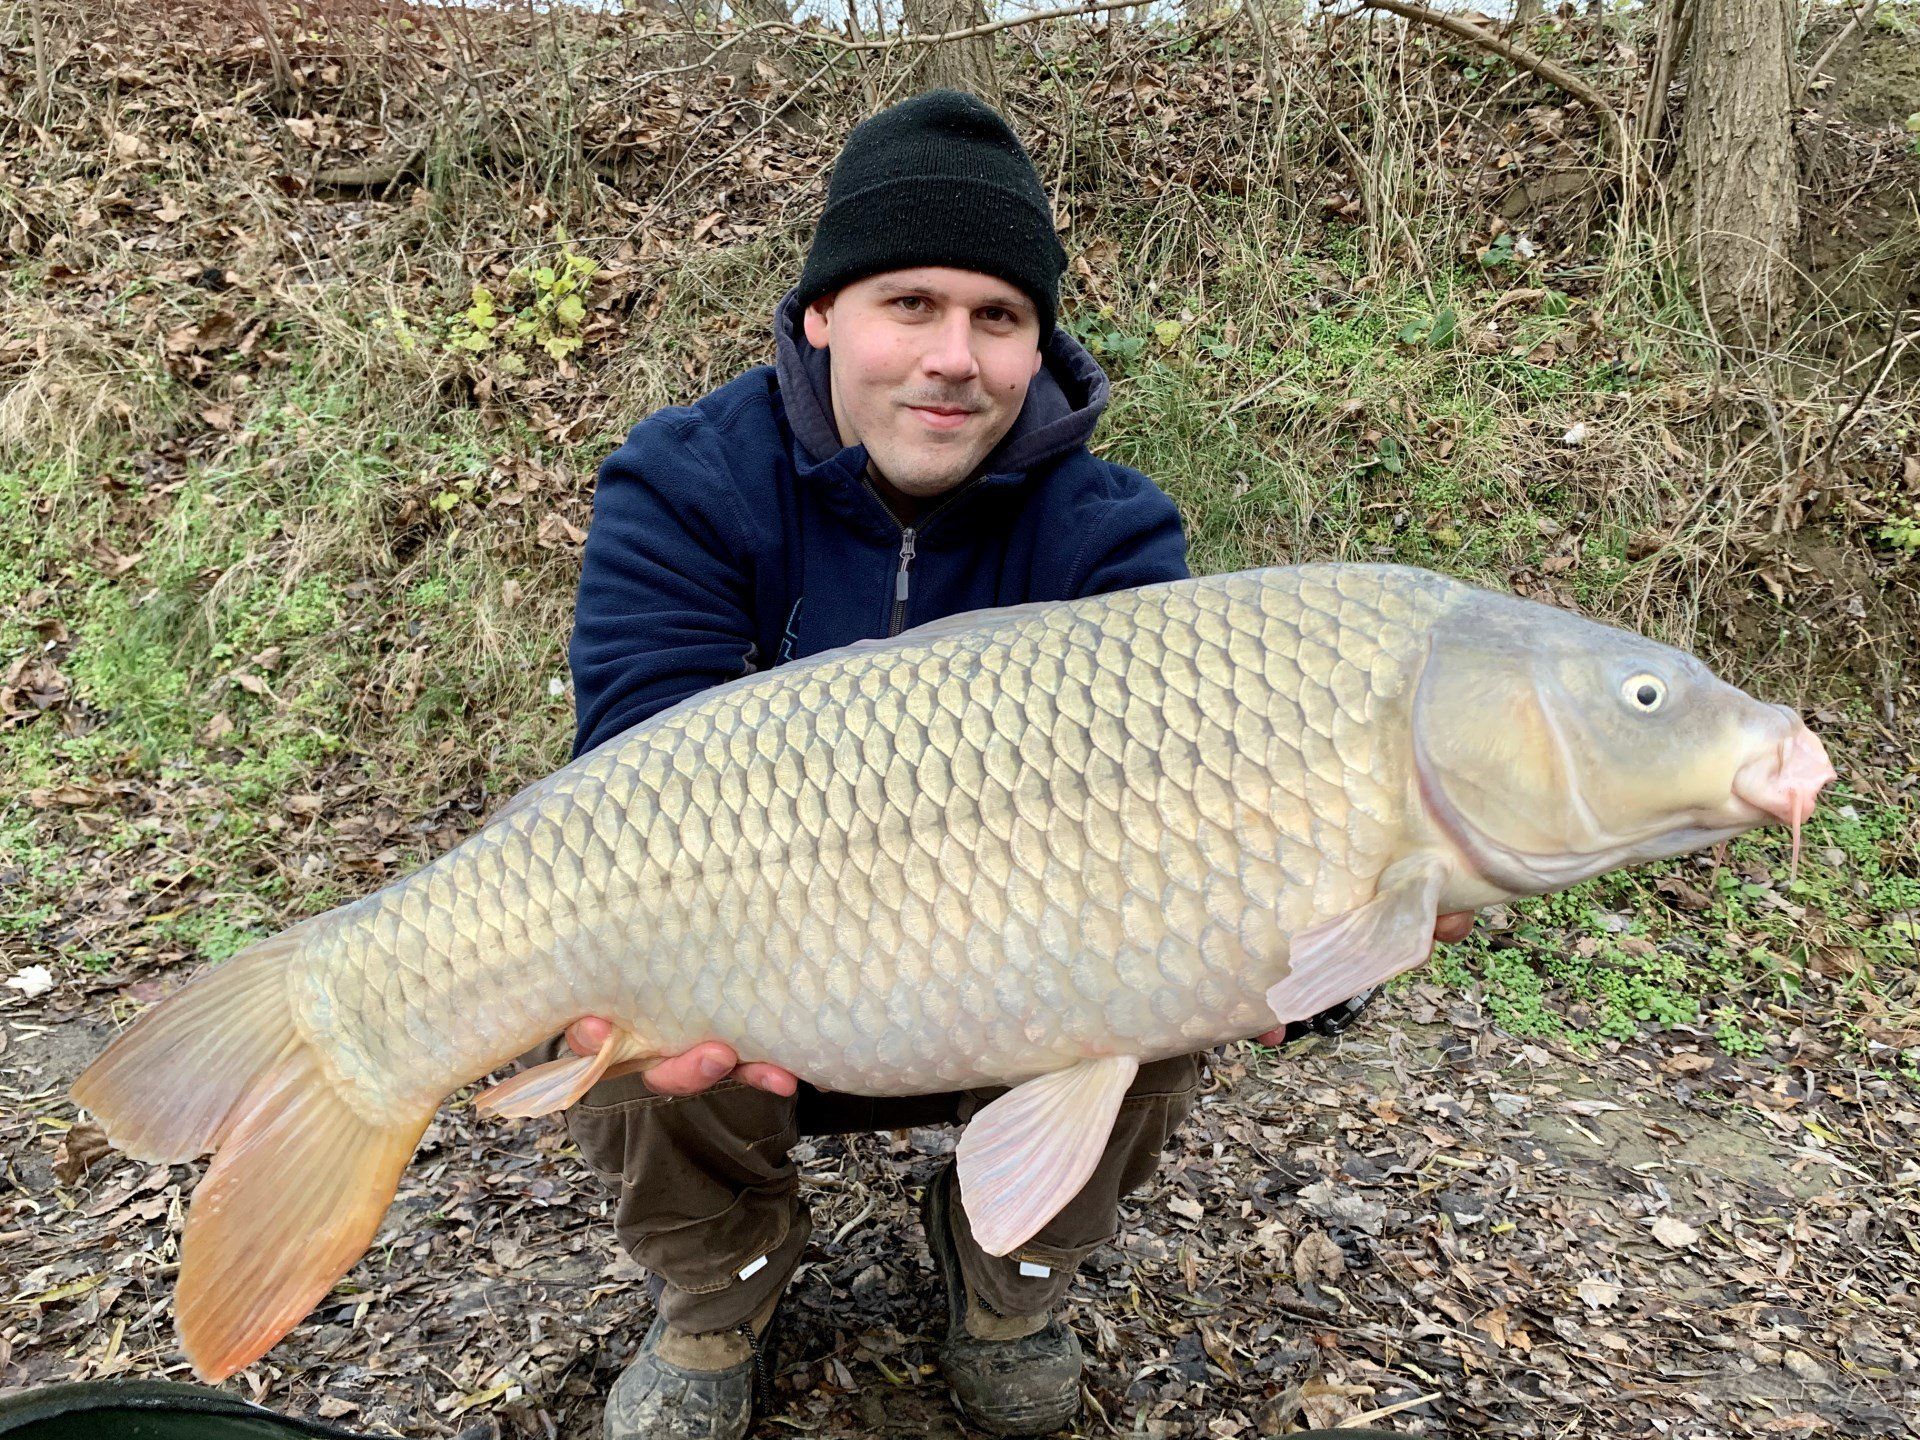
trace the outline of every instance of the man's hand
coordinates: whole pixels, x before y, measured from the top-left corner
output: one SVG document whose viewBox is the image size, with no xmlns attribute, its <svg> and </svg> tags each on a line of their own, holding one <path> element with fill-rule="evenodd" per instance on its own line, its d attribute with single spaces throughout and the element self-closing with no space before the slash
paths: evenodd
<svg viewBox="0 0 1920 1440">
<path fill-rule="evenodd" d="M 778 1066 L 763 1062 L 739 1063 L 737 1052 L 722 1041 L 708 1041 L 697 1044 L 679 1055 L 656 1061 L 627 1061 L 610 1067 L 603 1079 L 638 1072 L 649 1088 L 661 1094 L 688 1096 L 703 1092 L 727 1077 L 783 1097 L 797 1093 L 798 1077 Z M 611 1022 L 599 1017 L 587 1017 L 575 1022 L 566 1032 L 567 1042 L 577 1055 L 593 1054 L 605 1043 L 612 1030 Z"/>
<path fill-rule="evenodd" d="M 1437 916 L 1434 932 L 1435 942 L 1454 942 L 1462 939 L 1472 930 L 1477 918 L 1476 912 L 1453 912 Z M 1286 1026 L 1282 1025 L 1254 1037 L 1257 1043 L 1272 1046 L 1279 1045 L 1285 1039 Z"/>
</svg>

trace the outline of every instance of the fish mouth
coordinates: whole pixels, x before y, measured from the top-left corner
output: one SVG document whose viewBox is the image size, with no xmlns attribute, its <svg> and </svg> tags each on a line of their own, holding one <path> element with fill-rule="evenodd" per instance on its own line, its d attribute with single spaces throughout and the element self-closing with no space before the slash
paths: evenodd
<svg viewBox="0 0 1920 1440">
<path fill-rule="evenodd" d="M 1838 777 L 1822 742 L 1791 712 L 1783 711 L 1790 722 L 1782 741 L 1745 762 L 1734 775 L 1733 794 L 1742 803 L 1790 828 L 1792 836 L 1790 875 L 1796 875 L 1801 846 L 1801 826 L 1812 812 L 1819 792 Z"/>
</svg>

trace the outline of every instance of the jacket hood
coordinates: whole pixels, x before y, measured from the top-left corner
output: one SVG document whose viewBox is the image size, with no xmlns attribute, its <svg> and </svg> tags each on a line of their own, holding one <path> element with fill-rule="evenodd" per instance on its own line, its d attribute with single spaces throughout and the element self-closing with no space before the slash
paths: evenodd
<svg viewBox="0 0 1920 1440">
<path fill-rule="evenodd" d="M 978 474 L 1021 474 L 1088 442 L 1109 399 L 1110 381 L 1089 352 L 1058 324 L 1042 347 L 1043 364 L 1031 380 L 1024 405 L 1010 430 L 984 460 Z M 827 350 L 815 347 L 806 337 L 796 288 L 784 295 L 775 312 L 776 372 L 782 403 L 793 432 L 814 464 L 823 464 L 843 450 L 833 418 Z"/>
</svg>

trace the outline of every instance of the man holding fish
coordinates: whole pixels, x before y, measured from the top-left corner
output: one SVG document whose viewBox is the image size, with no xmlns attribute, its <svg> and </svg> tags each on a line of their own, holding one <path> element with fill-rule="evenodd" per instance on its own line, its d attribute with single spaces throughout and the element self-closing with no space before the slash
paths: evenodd
<svg viewBox="0 0 1920 1440">
<path fill-rule="evenodd" d="M 857 127 L 840 156 L 801 280 L 776 312 L 777 358 L 698 403 L 652 415 L 601 468 L 571 650 L 579 722 L 575 755 L 702 689 L 767 666 L 981 607 L 1097 594 L 1188 575 L 1175 505 L 1143 474 L 1093 458 L 1085 447 L 1107 402 L 1108 381 L 1093 358 L 1054 322 L 1064 259 L 1040 177 L 1005 121 L 976 98 L 947 90 L 903 102 Z M 880 1100 L 821 1093 L 774 1064 L 739 1064 L 731 1046 L 710 1041 L 669 1060 L 618 1067 L 568 1113 L 581 1154 L 618 1192 L 618 1239 L 653 1274 L 658 1316 L 606 1408 L 608 1438 L 737 1435 L 747 1426 L 760 1343 L 810 1232 L 788 1146 L 799 1135 L 962 1122 L 1002 1089 Z M 1197 1089 L 1203 1057 L 1193 1053 L 1141 1067 L 1092 1178 L 1069 1206 L 1014 1255 L 984 1254 L 949 1201 L 950 1161 L 933 1177 L 923 1219 L 951 1304 L 942 1366 L 964 1413 L 992 1433 L 1037 1434 L 1063 1426 L 1079 1408 L 1080 1346 L 1053 1312 L 1086 1252 L 1115 1233 L 1119 1197 L 1146 1182 Z M 1332 1032 L 1357 1013 L 1366 996 L 1291 1027 Z M 577 1053 L 591 1053 L 608 1033 L 606 1021 L 584 1020 L 567 1036 Z M 1442 938 L 1459 938 L 1472 923 L 1468 914 L 1442 920 Z"/>
<path fill-rule="evenodd" d="M 799 1133 L 964 1121 L 954 1161 L 929 1184 L 922 1214 L 946 1295 L 945 1377 L 969 1417 L 1002 1434 L 1055 1429 L 1077 1408 L 1080 1349 L 1052 1309 L 1186 1110 L 1207 1047 L 1285 1029 L 1421 963 L 1483 905 L 1561 889 L 1608 870 L 1697 850 L 1774 820 L 1798 830 L 1834 769 L 1794 712 L 1741 693 L 1686 653 L 1566 612 L 1404 566 L 1317 563 L 1187 579 L 1174 507 L 1142 476 L 1086 452 L 1106 380 L 1053 321 L 1062 257 L 1033 167 L 999 116 L 966 97 L 936 91 L 859 126 L 835 169 L 818 238 L 777 322 L 778 362 L 641 423 L 602 468 L 573 644 L 582 754 L 501 805 L 478 832 L 409 876 L 254 943 L 143 1013 L 73 1085 L 121 1150 L 157 1164 L 214 1153 L 188 1211 L 173 1309 L 184 1350 L 203 1379 L 222 1380 L 260 1357 L 318 1304 L 370 1246 L 420 1137 L 445 1098 L 546 1041 L 540 1062 L 482 1093 L 477 1109 L 516 1118 L 569 1109 L 582 1154 L 618 1191 L 616 1228 L 656 1283 L 657 1318 L 605 1407 L 610 1437 L 740 1436 L 766 1369 L 768 1329 L 807 1232 L 788 1149 Z"/>
</svg>

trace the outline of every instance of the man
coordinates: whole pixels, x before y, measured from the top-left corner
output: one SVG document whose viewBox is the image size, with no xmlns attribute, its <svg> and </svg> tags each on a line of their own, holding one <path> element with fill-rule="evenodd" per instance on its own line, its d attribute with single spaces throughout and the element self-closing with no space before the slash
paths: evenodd
<svg viewBox="0 0 1920 1440">
<path fill-rule="evenodd" d="M 601 467 L 570 652 L 578 714 L 576 755 L 698 691 L 759 669 L 981 606 L 1074 598 L 1188 575 L 1176 507 L 1145 475 L 1094 458 L 1085 447 L 1109 395 L 1106 377 L 1085 350 L 1054 324 L 1063 254 L 1039 176 L 1005 121 L 974 97 L 939 90 L 902 103 L 856 127 L 832 173 L 826 207 L 798 285 L 776 311 L 776 357 L 697 402 L 650 416 Z M 962 1122 L 999 1090 L 883 1100 L 820 1093 L 772 1064 L 746 1063 L 713 1041 L 639 1073 L 619 1067 L 569 1113 L 572 1132 L 585 1159 L 617 1192 L 617 1236 L 651 1275 L 657 1318 L 610 1395 L 603 1429 L 609 1440 L 731 1439 L 744 1433 L 767 1358 L 769 1327 L 810 1232 L 788 1148 L 799 1135 Z M 1114 1233 L 1120 1196 L 1144 1183 L 1200 1083 L 1199 1055 L 1142 1066 L 1094 1176 L 1060 1215 L 1014 1255 L 992 1258 L 972 1242 L 948 1161 L 927 1188 L 922 1217 L 947 1297 L 946 1378 L 967 1417 L 994 1434 L 1039 1434 L 1065 1425 L 1078 1410 L 1081 1348 L 1055 1312 L 1083 1255 Z M 566 1038 L 583 1054 L 605 1040 L 605 1022 L 584 1020 Z"/>
</svg>

